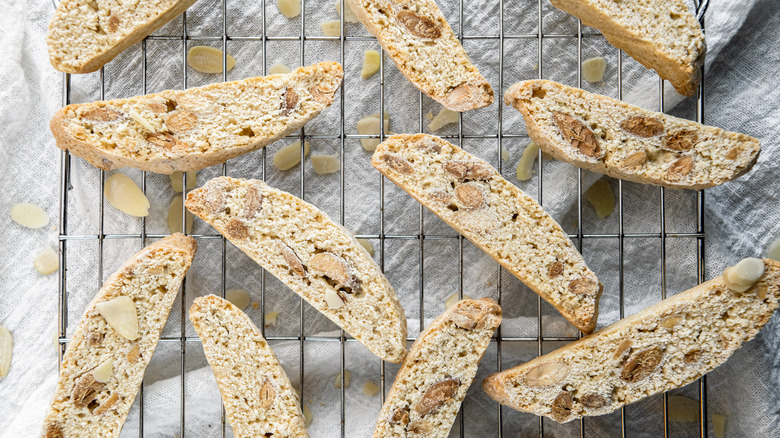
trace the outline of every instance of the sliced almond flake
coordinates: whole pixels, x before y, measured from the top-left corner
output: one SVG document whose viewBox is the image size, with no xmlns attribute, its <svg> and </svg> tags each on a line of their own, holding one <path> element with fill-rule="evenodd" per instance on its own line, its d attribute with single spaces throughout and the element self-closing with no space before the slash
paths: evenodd
<svg viewBox="0 0 780 438">
<path fill-rule="evenodd" d="M 136 111 L 131 109 L 128 113 L 134 121 L 143 127 L 146 131 L 151 133 L 156 131 L 149 121 L 148 121 L 140 114 Z"/>
<path fill-rule="evenodd" d="M 58 254 L 52 247 L 47 247 L 40 251 L 33 262 L 34 267 L 41 275 L 48 275 L 57 271 L 59 266 L 59 261 Z"/>
<path fill-rule="evenodd" d="M 40 207 L 34 204 L 28 203 L 18 203 L 11 207 L 10 211 L 10 215 L 13 221 L 22 226 L 35 229 L 44 227 L 49 224 L 50 220 L 48 213 Z"/>
</svg>

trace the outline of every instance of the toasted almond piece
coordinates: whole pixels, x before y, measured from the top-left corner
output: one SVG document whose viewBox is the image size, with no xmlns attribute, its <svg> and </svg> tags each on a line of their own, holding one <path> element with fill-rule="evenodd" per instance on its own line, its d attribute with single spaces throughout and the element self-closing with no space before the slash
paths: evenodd
<svg viewBox="0 0 780 438">
<path fill-rule="evenodd" d="M 243 310 L 249 305 L 250 301 L 250 294 L 246 290 L 240 289 L 232 289 L 226 291 L 225 299 L 230 302 L 241 310 Z"/>
<path fill-rule="evenodd" d="M 380 123 L 378 114 L 373 114 L 359 120 L 357 123 L 357 132 L 361 135 L 380 135 Z M 380 142 L 379 138 L 375 139 L 360 139 L 363 149 L 372 153 Z M 385 112 L 383 117 L 384 121 L 384 131 L 387 136 L 390 128 L 389 123 L 389 113 Z"/>
<path fill-rule="evenodd" d="M 571 147 L 577 150 L 582 154 L 588 157 L 599 159 L 602 157 L 603 153 L 600 148 L 598 140 L 594 132 L 584 123 L 578 119 L 570 115 L 559 112 L 554 112 L 553 116 L 554 122 L 565 141 L 569 143 Z"/>
<path fill-rule="evenodd" d="M 516 178 L 520 181 L 525 181 L 530 179 L 533 174 L 534 163 L 538 155 L 539 148 L 537 144 L 532 141 L 527 145 L 517 166 L 516 173 Z"/>
<path fill-rule="evenodd" d="M 523 376 L 523 382 L 527 385 L 533 387 L 542 387 L 557 384 L 564 380 L 568 375 L 571 369 L 564 363 L 555 361 L 543 363 L 533 368 Z"/>
<path fill-rule="evenodd" d="M 366 50 L 364 53 L 363 68 L 362 66 L 361 76 L 363 79 L 367 79 L 374 75 L 375 73 L 379 71 L 380 65 L 380 55 L 378 51 L 374 50 Z"/>
<path fill-rule="evenodd" d="M 421 399 L 416 404 L 414 408 L 416 413 L 422 416 L 432 413 L 445 404 L 453 400 L 460 385 L 460 380 L 453 378 L 440 381 L 433 384 L 428 388 Z"/>
<path fill-rule="evenodd" d="M 780 261 L 780 239 L 777 239 L 771 243 L 768 248 L 766 256 L 767 258 L 775 260 Z"/>
<path fill-rule="evenodd" d="M 405 9 L 403 9 L 396 14 L 397 21 L 403 25 L 411 34 L 420 38 L 427 39 L 438 39 L 441 35 L 441 29 L 429 18 L 418 14 L 412 11 Z"/>
<path fill-rule="evenodd" d="M 603 81 L 603 79 L 606 67 L 606 60 L 602 57 L 593 57 L 582 62 L 582 78 L 591 83 Z"/>
<path fill-rule="evenodd" d="M 314 170 L 316 174 L 323 175 L 340 171 L 340 163 L 338 155 L 312 155 L 311 159 L 312 165 Z"/>
<path fill-rule="evenodd" d="M 481 190 L 477 185 L 469 183 L 459 184 L 455 189 L 455 194 L 461 206 L 466 209 L 473 209 L 481 207 L 486 204 Z"/>
<path fill-rule="evenodd" d="M 94 378 L 97 382 L 104 383 L 108 382 L 111 377 L 113 373 L 114 366 L 114 359 L 109 358 L 96 367 L 92 372 Z"/>
<path fill-rule="evenodd" d="M 228 72 L 235 66 L 236 60 L 229 54 L 223 55 L 223 51 L 216 48 L 205 46 L 195 46 L 189 49 L 187 57 L 187 63 L 190 67 L 199 72 L 209 74 L 222 73 L 223 69 L 223 62 L 225 56 L 226 58 L 226 67 Z"/>
<path fill-rule="evenodd" d="M 339 37 L 341 34 L 341 20 L 331 20 L 321 23 L 321 29 L 324 36 L 331 37 Z"/>
<path fill-rule="evenodd" d="M 568 391 L 562 391 L 554 400 L 552 404 L 552 411 L 550 414 L 551 418 L 558 422 L 564 422 L 570 417 L 573 404 L 573 400 L 572 393 Z"/>
<path fill-rule="evenodd" d="M 671 330 L 681 322 L 685 320 L 685 316 L 678 314 L 672 314 L 667 316 L 660 320 L 659 325 L 664 328 Z"/>
<path fill-rule="evenodd" d="M 174 197 L 168 210 L 168 215 L 167 222 L 169 231 L 171 234 L 184 232 L 182 230 L 182 211 L 183 199 L 181 195 Z M 186 233 L 190 234 L 192 231 L 194 216 L 188 212 L 186 214 Z"/>
<path fill-rule="evenodd" d="M 326 303 L 330 309 L 336 309 L 340 308 L 344 306 L 344 301 L 340 295 L 335 290 L 331 289 L 326 289 L 324 296 Z"/>
<path fill-rule="evenodd" d="M 461 300 L 460 296 L 459 298 L 459 293 L 454 293 L 452 294 L 446 298 L 445 303 L 445 308 L 447 309 L 451 307 Z M 463 298 L 461 299 L 474 299 L 467 294 L 463 294 Z"/>
<path fill-rule="evenodd" d="M 48 213 L 40 207 L 34 204 L 28 203 L 19 203 L 12 206 L 10 210 L 10 216 L 14 222 L 25 227 L 34 229 L 41 228 L 49 224 L 50 220 Z"/>
<path fill-rule="evenodd" d="M 439 112 L 428 125 L 429 131 L 435 132 L 447 125 L 459 122 L 459 112 L 453 111 L 443 107 Z"/>
<path fill-rule="evenodd" d="M 655 346 L 631 354 L 628 360 L 623 366 L 620 376 L 623 380 L 629 383 L 636 383 L 650 376 L 656 369 L 663 359 L 664 351 L 659 347 Z"/>
<path fill-rule="evenodd" d="M 645 116 L 632 116 L 622 121 L 620 124 L 621 129 L 631 134 L 644 138 L 656 137 L 664 132 L 664 125 L 663 121 L 657 118 Z"/>
<path fill-rule="evenodd" d="M 586 393 L 579 398 L 580 403 L 589 408 L 594 409 L 599 409 L 603 407 L 607 406 L 611 403 L 608 398 L 596 393 Z"/>
<path fill-rule="evenodd" d="M 351 373 L 349 370 L 345 370 L 344 375 L 344 387 L 347 388 L 350 386 L 351 380 Z M 339 373 L 335 376 L 334 383 L 334 387 L 338 389 L 341 389 L 341 373 Z"/>
<path fill-rule="evenodd" d="M 715 414 L 711 416 L 713 426 L 713 430 L 715 438 L 725 438 L 726 434 L 726 430 L 727 416 L 718 414 Z"/>
<path fill-rule="evenodd" d="M 374 255 L 374 249 L 372 244 L 368 239 L 364 239 L 360 238 L 356 239 L 361 246 L 363 246 L 369 254 L 373 257 Z"/>
<path fill-rule="evenodd" d="M 139 217 L 146 217 L 149 213 L 150 203 L 145 195 L 132 179 L 121 173 L 115 173 L 106 180 L 104 191 L 106 199 L 110 204 L 119 210 L 132 216 Z"/>
<path fill-rule="evenodd" d="M 268 69 L 268 74 L 286 74 L 291 72 L 291 68 L 282 63 L 276 62 Z"/>
<path fill-rule="evenodd" d="M 106 321 L 118 334 L 131 341 L 139 338 L 137 313 L 135 304 L 129 296 L 120 296 L 111 300 L 98 303 L 95 306 L 96 310 L 104 317 Z"/>
<path fill-rule="evenodd" d="M 271 326 L 275 326 L 277 323 L 279 313 L 278 311 L 274 311 L 265 314 L 265 321 L 264 325 L 266 328 Z"/>
<path fill-rule="evenodd" d="M 288 18 L 293 18 L 301 14 L 301 7 L 300 0 L 277 0 L 276 4 L 278 9 L 281 14 Z"/>
<path fill-rule="evenodd" d="M 283 171 L 289 170 L 299 164 L 301 160 L 300 149 L 300 140 L 297 140 L 281 148 L 274 154 L 273 161 L 274 166 Z M 310 146 L 309 142 L 304 142 L 304 157 L 308 156 L 310 150 Z"/>
<path fill-rule="evenodd" d="M 370 381 L 366 381 L 363 386 L 362 390 L 364 394 L 370 397 L 374 397 L 378 394 L 380 389 L 377 385 Z"/>
<path fill-rule="evenodd" d="M 180 171 L 176 171 L 169 175 L 172 187 L 175 192 L 180 193 L 183 191 L 183 187 L 182 180 L 183 173 Z M 186 175 L 187 178 L 186 187 L 188 191 L 194 189 L 197 185 L 197 171 L 187 171 Z"/>
<path fill-rule="evenodd" d="M 699 418 L 699 402 L 690 398 L 679 395 L 670 395 L 668 398 L 668 411 L 671 421 L 682 422 L 698 422 Z"/>
<path fill-rule="evenodd" d="M 95 379 L 92 373 L 85 373 L 75 381 L 75 384 L 71 393 L 71 398 L 74 406 L 81 408 L 86 407 L 94 400 L 97 395 L 104 387 L 104 383 L 98 382 Z"/>
<path fill-rule="evenodd" d="M 0 324 L 0 379 L 4 378 L 9 372 L 11 363 L 13 346 L 12 334 L 4 327 Z"/>
<path fill-rule="evenodd" d="M 586 192 L 586 198 L 591 205 L 593 206 L 598 217 L 603 219 L 609 216 L 614 212 L 615 204 L 615 198 L 611 187 L 608 181 L 603 178 L 601 178 L 593 183 Z"/>
<path fill-rule="evenodd" d="M 40 251 L 33 262 L 35 268 L 41 275 L 48 275 L 57 271 L 59 266 L 58 253 L 50 247 L 47 247 Z"/>
<path fill-rule="evenodd" d="M 350 23 L 358 23 L 359 20 L 352 9 L 350 3 L 346 2 L 344 6 L 344 12 L 343 21 Z M 334 4 L 337 12 L 341 17 L 341 0 L 336 0 Z"/>
</svg>

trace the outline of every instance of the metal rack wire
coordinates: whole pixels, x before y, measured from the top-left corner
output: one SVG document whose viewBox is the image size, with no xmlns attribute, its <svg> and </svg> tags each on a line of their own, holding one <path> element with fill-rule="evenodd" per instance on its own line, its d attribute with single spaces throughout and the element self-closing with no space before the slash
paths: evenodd
<svg viewBox="0 0 780 438">
<path fill-rule="evenodd" d="M 661 244 L 661 296 L 666 297 L 667 242 L 671 239 L 687 238 L 696 240 L 696 274 L 699 282 L 704 281 L 704 192 L 696 194 L 696 216 L 695 231 L 687 233 L 669 233 L 666 226 L 665 188 L 659 188 L 660 216 L 660 232 L 626 233 L 624 229 L 623 182 L 617 182 L 618 198 L 617 210 L 619 227 L 617 233 L 592 234 L 583 232 L 583 186 L 582 171 L 578 169 L 577 233 L 570 236 L 582 252 L 584 242 L 591 239 L 614 239 L 618 240 L 620 318 L 624 317 L 624 246 L 626 239 L 641 238 L 659 239 Z M 67 252 L 69 243 L 75 240 L 97 241 L 98 261 L 98 287 L 102 285 L 104 253 L 104 241 L 112 239 L 140 239 L 143 245 L 166 235 L 149 233 L 144 218 L 141 233 L 118 234 L 104 232 L 104 196 L 105 172 L 100 170 L 99 219 L 97 235 L 68 233 L 68 206 L 71 183 L 71 155 L 62 151 L 61 162 L 59 241 L 59 352 L 61 360 L 69 340 L 67 336 L 68 323 Z M 142 41 L 142 94 L 147 93 L 147 40 L 170 40 L 182 42 L 183 71 L 181 88 L 188 88 L 187 51 L 190 43 L 198 41 L 222 42 L 223 60 L 223 80 L 227 80 L 227 41 L 260 41 L 262 45 L 262 75 L 266 74 L 267 41 L 298 41 L 300 45 L 300 65 L 304 65 L 306 43 L 312 41 L 336 41 L 340 43 L 339 62 L 344 64 L 346 41 L 374 41 L 371 35 L 346 36 L 342 19 L 340 37 L 306 36 L 306 14 L 302 14 L 300 36 L 269 36 L 266 31 L 267 18 L 264 11 L 262 18 L 261 35 L 243 36 L 228 34 L 227 0 L 221 0 L 222 16 L 222 37 L 190 35 L 187 28 L 187 12 L 181 17 L 182 31 L 180 35 L 152 35 Z M 537 0 L 538 24 L 535 32 L 513 34 L 504 31 L 504 0 L 499 0 L 498 33 L 493 35 L 464 35 L 464 0 L 459 0 L 458 10 L 460 26 L 457 35 L 460 40 L 493 40 L 498 42 L 498 92 L 504 91 L 504 43 L 509 40 L 537 41 L 538 78 L 543 78 L 543 41 L 551 39 L 568 39 L 577 41 L 577 84 L 581 87 L 582 42 L 585 38 L 600 37 L 600 33 L 583 33 L 582 23 L 578 21 L 576 33 L 543 33 L 543 0 Z M 360 235 L 356 237 L 379 240 L 379 265 L 385 269 L 385 244 L 387 240 L 401 239 L 418 241 L 419 247 L 419 325 L 424 328 L 425 246 L 427 240 L 448 239 L 457 241 L 459 254 L 459 296 L 463 297 L 463 237 L 454 233 L 450 235 L 426 234 L 423 206 L 419 206 L 419 226 L 417 234 L 395 235 L 385 234 L 385 179 L 379 174 L 379 233 L 375 235 Z M 340 349 L 341 401 L 340 405 L 341 437 L 345 437 L 345 344 L 355 339 L 347 339 L 344 332 L 334 337 L 305 335 L 304 302 L 300 299 L 300 330 L 298 336 L 268 337 L 268 341 L 291 340 L 299 342 L 299 388 L 302 400 L 306 391 L 303 385 L 305 372 L 304 350 L 309 342 L 338 342 Z M 179 411 L 180 437 L 185 437 L 186 404 L 185 399 L 185 368 L 187 350 L 200 342 L 198 337 L 187 336 L 185 328 L 186 315 L 185 283 L 181 294 L 180 307 L 182 318 L 179 336 L 162 337 L 160 343 L 178 344 L 181 353 L 180 366 L 181 402 Z M 341 162 L 339 177 L 340 196 L 339 213 L 343 225 L 345 209 L 344 153 L 346 139 L 377 138 L 373 136 L 345 134 L 345 93 L 340 91 L 338 101 L 332 106 L 340 112 L 338 135 L 307 135 L 304 127 L 294 137 L 301 140 L 315 138 L 338 140 Z M 502 370 L 502 347 L 510 342 L 536 343 L 539 356 L 543 353 L 543 343 L 553 341 L 572 341 L 579 337 L 552 337 L 543 335 L 542 316 L 542 299 L 537 299 L 538 332 L 536 336 L 524 337 L 504 336 L 500 327 L 492 341 L 496 348 L 496 370 Z M 490 139 L 496 142 L 496 155 L 500 157 L 505 139 L 528 139 L 526 134 L 505 132 L 502 115 L 503 107 L 498 103 L 497 133 L 490 135 L 464 133 L 462 113 L 459 120 L 457 134 L 442 137 L 461 145 L 465 139 Z M 699 401 L 699 436 L 707 437 L 707 376 L 698 381 Z M 222 297 L 226 291 L 226 240 L 219 234 L 194 234 L 197 239 L 221 240 Z M 384 53 L 380 60 L 380 92 L 378 102 L 379 115 L 385 111 L 385 67 L 387 60 Z M 623 98 L 623 53 L 615 48 L 617 62 L 617 98 Z M 704 87 L 702 83 L 696 98 L 696 119 L 701 123 L 704 118 Z M 63 74 L 63 105 L 71 104 L 71 75 Z M 380 404 L 389 388 L 384 363 L 380 361 Z M 538 159 L 538 201 L 544 206 L 543 163 Z M 142 386 L 137 399 L 140 407 L 139 436 L 144 436 L 144 395 Z M 663 395 L 663 437 L 670 435 L 667 396 Z M 497 436 L 504 436 L 505 409 L 497 405 Z M 620 436 L 629 436 L 626 408 L 620 411 Z M 424 130 L 423 94 L 419 92 L 418 111 L 419 132 Z M 495 285 L 499 303 L 502 304 L 502 285 L 503 269 L 498 269 Z M 697 16 L 702 23 L 708 0 L 695 1 Z M 102 68 L 99 73 L 99 97 L 103 101 L 106 85 L 104 72 Z M 265 316 L 265 276 L 262 272 L 260 306 Z M 659 105 L 664 112 L 664 83 L 659 80 Z M 305 172 L 300 168 L 300 198 L 305 196 Z M 538 436 L 544 437 L 546 420 L 539 416 Z M 466 415 L 459 415 L 461 437 L 465 436 Z M 586 420 L 579 420 L 579 436 L 586 436 Z M 265 148 L 262 152 L 262 178 L 265 178 L 266 154 Z M 147 174 L 143 171 L 142 190 L 147 190 Z M 226 433 L 224 409 L 221 419 L 223 438 Z M 184 173 L 181 183 L 186 197 L 187 177 Z M 221 175 L 227 175 L 228 163 L 221 165 Z M 379 139 L 384 140 L 386 133 L 382 125 Z M 263 12 L 270 0 L 261 0 Z M 301 0 L 301 7 L 305 12 L 307 1 Z M 186 215 L 182 206 L 182 230 Z M 265 334 L 264 315 L 260 329 Z M 341 1 L 341 14 L 343 18 L 345 4 Z M 499 158 L 498 169 L 501 173 L 502 162 Z M 301 147 L 301 162 L 305 154 Z"/>
</svg>

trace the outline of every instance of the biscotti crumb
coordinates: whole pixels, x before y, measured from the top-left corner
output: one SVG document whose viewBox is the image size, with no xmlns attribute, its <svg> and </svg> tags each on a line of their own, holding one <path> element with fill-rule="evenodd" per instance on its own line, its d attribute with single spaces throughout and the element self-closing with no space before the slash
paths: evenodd
<svg viewBox="0 0 780 438">
<path fill-rule="evenodd" d="M 34 204 L 28 203 L 19 203 L 12 206 L 10 210 L 10 215 L 13 221 L 20 225 L 28 228 L 37 229 L 46 226 L 50 221 L 48 213 L 40 207 Z"/>
<path fill-rule="evenodd" d="M 194 46 L 188 51 L 187 60 L 187 64 L 196 71 L 203 73 L 211 74 L 222 73 L 223 69 L 223 61 L 225 62 L 226 70 L 229 71 L 235 66 L 236 61 L 230 54 L 226 54 L 221 50 L 212 47 L 204 46 Z"/>
<path fill-rule="evenodd" d="M 603 79 L 606 68 L 606 60 L 602 57 L 593 57 L 582 62 L 582 77 L 587 81 L 593 83 L 602 81 Z"/>
<path fill-rule="evenodd" d="M 266 328 L 277 325 L 276 324 L 278 319 L 279 313 L 278 311 L 274 311 L 265 314 L 265 321 L 264 325 Z"/>
</svg>

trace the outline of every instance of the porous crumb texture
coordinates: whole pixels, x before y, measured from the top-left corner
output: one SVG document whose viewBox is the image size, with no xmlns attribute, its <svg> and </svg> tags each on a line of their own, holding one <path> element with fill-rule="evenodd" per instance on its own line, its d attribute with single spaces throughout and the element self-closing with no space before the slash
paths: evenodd
<svg viewBox="0 0 780 438">
<path fill-rule="evenodd" d="M 277 358 L 257 327 L 252 323 L 248 316 L 231 303 L 213 295 L 195 299 L 190 311 L 190 318 L 201 340 L 208 362 L 216 377 L 230 425 L 236 437 L 288 437 L 303 438 L 308 436 L 298 397 Z"/>
<path fill-rule="evenodd" d="M 615 99 L 545 80 L 531 80 L 514 84 L 505 94 L 505 104 L 513 106 L 523 114 L 529 136 L 546 152 L 558 159 L 592 171 L 603 173 L 616 178 L 668 187 L 700 190 L 718 185 L 740 176 L 749 171 L 758 159 L 760 149 L 759 140 L 744 134 L 731 132 L 637 107 Z"/>
<path fill-rule="evenodd" d="M 105 170 L 123 167 L 135 167 L 143 170 L 166 174 L 178 171 L 196 170 L 219 163 L 262 147 L 299 129 L 332 103 L 343 76 L 342 67 L 333 61 L 296 69 L 293 73 L 245 79 L 184 90 L 173 90 L 132 98 L 70 105 L 58 111 L 51 120 L 50 126 L 59 147 L 85 159 L 91 164 Z"/>
<path fill-rule="evenodd" d="M 488 163 L 437 137 L 424 134 L 410 135 L 394 135 L 379 145 L 372 158 L 372 165 L 447 223 L 500 263 L 505 268 L 552 305 L 568 320 L 584 332 L 591 332 L 596 326 L 598 303 L 603 287 L 559 225 L 531 198 L 505 179 Z"/>
<path fill-rule="evenodd" d="M 430 97 L 452 111 L 467 111 L 490 105 L 494 100 L 492 88 L 471 61 L 450 27 L 441 11 L 433 0 L 349 0 L 350 5 L 360 21 L 376 38 L 399 69 L 413 84 Z"/>
<path fill-rule="evenodd" d="M 680 94 L 691 96 L 696 92 L 701 78 L 700 69 L 704 63 L 706 48 L 705 38 L 700 26 L 685 0 L 651 0 L 629 1 L 601 0 L 550 0 L 554 6 L 580 18 L 584 24 L 600 30 L 609 43 L 622 50 L 648 68 L 656 70 L 660 77 L 670 82 Z"/>
<path fill-rule="evenodd" d="M 135 255 L 107 280 L 87 308 L 67 347 L 60 368 L 60 377 L 51 407 L 44 421 L 43 438 L 94 437 L 118 437 L 131 407 L 181 284 L 197 249 L 195 239 L 181 234 L 175 234 L 148 246 Z M 131 342 L 116 332 L 96 309 L 96 304 L 114 299 L 121 296 L 132 298 L 138 318 L 139 337 Z M 106 360 L 113 360 L 113 373 L 103 385 L 91 378 L 92 371 Z"/>
<path fill-rule="evenodd" d="M 411 348 L 398 373 L 377 420 L 374 437 L 447 437 L 457 413 L 477 371 L 478 366 L 494 332 L 501 322 L 501 308 L 492 299 L 483 298 L 478 300 L 463 300 L 455 304 L 432 322 L 420 335 Z"/>
<path fill-rule="evenodd" d="M 401 362 L 406 353 L 406 318 L 394 290 L 368 252 L 359 244 L 351 233 L 330 219 L 326 214 L 315 207 L 287 193 L 273 188 L 261 181 L 220 177 L 212 180 L 202 187 L 189 193 L 185 204 L 188 209 L 222 233 L 238 248 L 382 359 L 397 363 Z"/>
<path fill-rule="evenodd" d="M 58 5 L 49 27 L 47 38 L 50 61 L 55 69 L 68 73 L 87 73 L 97 70 L 124 50 L 159 28 L 194 4 L 196 0 L 168 0 L 132 1 L 128 2 L 111 0 L 61 0 Z"/>
<path fill-rule="evenodd" d="M 519 410 L 548 417 L 562 423 L 585 416 L 606 414 L 648 396 L 689 384 L 726 361 L 743 343 L 753 338 L 772 316 L 780 300 L 780 263 L 766 258 L 764 275 L 748 290 L 739 292 L 729 289 L 721 276 L 659 303 L 562 348 L 526 363 L 490 376 L 483 381 L 484 390 L 498 402 Z"/>
</svg>

